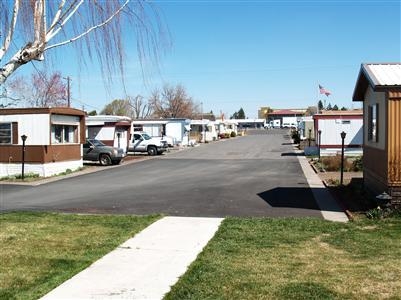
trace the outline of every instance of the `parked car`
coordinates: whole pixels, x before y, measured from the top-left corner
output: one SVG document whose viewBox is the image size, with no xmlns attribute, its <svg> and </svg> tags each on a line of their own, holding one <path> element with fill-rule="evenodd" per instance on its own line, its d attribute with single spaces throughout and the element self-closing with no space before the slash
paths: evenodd
<svg viewBox="0 0 401 300">
<path fill-rule="evenodd" d="M 167 141 L 161 139 L 161 137 L 150 137 L 147 133 L 143 132 L 134 132 L 131 138 L 128 148 L 128 152 L 146 152 L 150 155 L 154 155 L 161 154 L 167 150 L 168 146 Z"/>
<path fill-rule="evenodd" d="M 85 144 L 83 146 L 83 160 L 92 161 L 99 161 L 100 164 L 104 166 L 114 164 L 119 164 L 123 158 L 124 158 L 125 154 L 123 150 L 118 148 L 105 145 L 104 143 L 98 140 L 94 139 L 87 139 Z"/>
</svg>

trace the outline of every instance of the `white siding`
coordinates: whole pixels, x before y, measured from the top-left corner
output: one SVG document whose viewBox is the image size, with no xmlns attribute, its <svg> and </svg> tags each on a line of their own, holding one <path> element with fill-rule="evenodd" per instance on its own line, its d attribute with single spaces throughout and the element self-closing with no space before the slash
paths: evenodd
<svg viewBox="0 0 401 300">
<path fill-rule="evenodd" d="M 166 131 L 165 135 L 171 137 L 172 137 L 176 140 L 174 141 L 181 143 L 183 139 L 184 133 L 184 127 L 183 123 L 170 122 L 172 123 L 166 123 Z"/>
<path fill-rule="evenodd" d="M 23 114 L 19 115 L 0 115 L 0 122 L 18 122 L 18 144 L 23 144 L 20 136 L 25 134 L 27 136 L 26 145 L 50 145 L 50 126 L 49 128 L 50 119 L 49 114 Z"/>
<path fill-rule="evenodd" d="M 98 133 L 95 138 L 99 140 L 114 140 L 114 137 L 115 127 L 102 127 Z"/>
<path fill-rule="evenodd" d="M 337 119 L 318 119 L 318 129 L 322 131 L 321 138 L 321 145 L 341 145 L 342 141 L 340 133 L 343 131 L 346 133 L 346 137 L 344 141 L 344 145 L 355 144 L 363 145 L 363 136 L 362 131 L 363 123 L 363 119 L 349 119 L 345 116 Z"/>
</svg>

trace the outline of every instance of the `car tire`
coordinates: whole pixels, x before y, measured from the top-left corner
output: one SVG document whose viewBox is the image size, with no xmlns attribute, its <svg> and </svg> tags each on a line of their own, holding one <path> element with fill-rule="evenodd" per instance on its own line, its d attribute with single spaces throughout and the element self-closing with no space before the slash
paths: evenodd
<svg viewBox="0 0 401 300">
<path fill-rule="evenodd" d="M 107 154 L 101 154 L 99 157 L 99 161 L 102 166 L 107 166 L 112 164 L 112 161 L 109 155 Z"/>
<path fill-rule="evenodd" d="M 157 155 L 157 151 L 156 147 L 152 146 L 149 146 L 147 151 L 149 156 L 153 156 Z"/>
</svg>

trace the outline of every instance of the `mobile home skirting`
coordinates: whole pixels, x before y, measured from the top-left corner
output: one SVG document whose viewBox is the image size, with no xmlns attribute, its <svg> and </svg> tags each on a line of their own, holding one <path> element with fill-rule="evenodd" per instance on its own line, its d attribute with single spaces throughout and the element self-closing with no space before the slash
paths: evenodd
<svg viewBox="0 0 401 300">
<path fill-rule="evenodd" d="M 64 172 L 69 169 L 69 170 L 74 171 L 79 169 L 83 167 L 83 162 L 81 158 L 80 160 L 68 161 L 55 162 L 47 163 L 25 163 L 24 168 L 24 174 L 37 174 L 41 177 L 47 177 L 56 175 Z M 22 163 L 0 163 L 0 177 L 7 177 L 20 174 L 22 173 Z"/>
</svg>

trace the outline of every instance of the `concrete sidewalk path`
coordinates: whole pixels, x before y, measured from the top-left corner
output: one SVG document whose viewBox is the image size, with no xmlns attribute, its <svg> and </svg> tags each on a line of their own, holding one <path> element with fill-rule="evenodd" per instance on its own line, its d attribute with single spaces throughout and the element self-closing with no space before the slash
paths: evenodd
<svg viewBox="0 0 401 300">
<path fill-rule="evenodd" d="M 152 224 L 134 237 L 121 245 L 116 249 L 93 264 L 43 297 L 43 299 L 161 299 L 185 272 L 190 265 L 208 242 L 214 235 L 223 219 L 219 218 L 164 217 Z"/>
<path fill-rule="evenodd" d="M 324 185 L 322 181 L 316 173 L 314 172 L 305 156 L 298 156 L 299 161 L 305 176 L 307 179 L 308 184 L 311 189 L 314 196 L 315 200 L 319 207 L 321 211 L 323 218 L 327 220 L 338 222 L 348 222 L 348 218 L 336 201 Z"/>
</svg>

